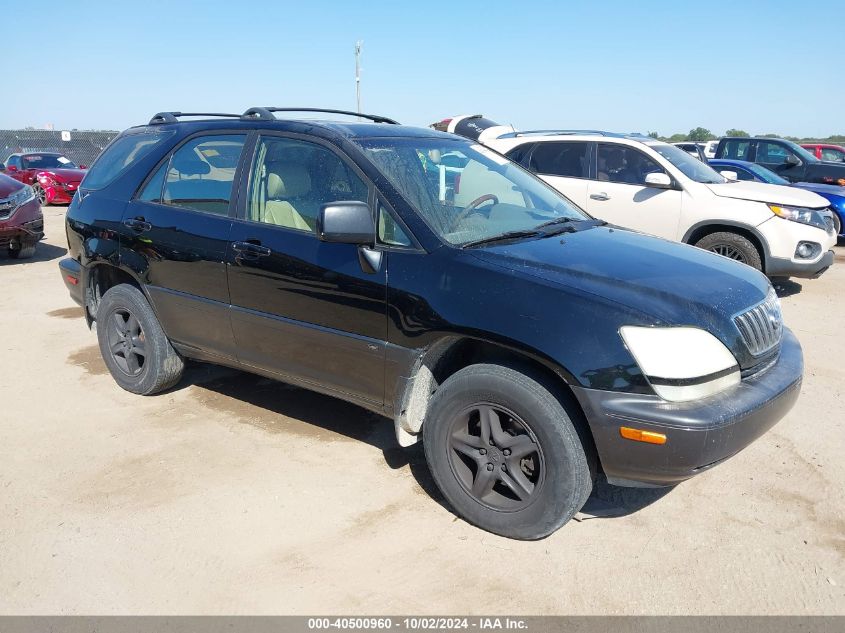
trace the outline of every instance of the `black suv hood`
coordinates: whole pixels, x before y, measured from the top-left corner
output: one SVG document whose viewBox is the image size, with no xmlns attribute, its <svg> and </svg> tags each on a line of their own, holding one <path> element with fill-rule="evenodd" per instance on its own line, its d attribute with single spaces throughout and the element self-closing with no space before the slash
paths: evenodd
<svg viewBox="0 0 845 633">
<path fill-rule="evenodd" d="M 733 316 L 766 299 L 770 284 L 766 277 L 750 267 L 693 247 L 616 228 L 600 227 L 541 239 L 533 239 L 469 249 L 473 255 L 486 261 L 578 291 L 601 296 L 625 307 L 633 313 L 650 317 L 656 324 L 697 326 L 712 332 L 732 350 L 743 367 L 752 363 L 733 321 Z"/>
</svg>

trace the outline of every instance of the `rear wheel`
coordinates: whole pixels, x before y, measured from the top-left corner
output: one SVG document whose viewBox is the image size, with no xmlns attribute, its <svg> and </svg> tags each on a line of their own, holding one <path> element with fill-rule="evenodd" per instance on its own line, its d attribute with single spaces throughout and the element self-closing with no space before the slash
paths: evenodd
<svg viewBox="0 0 845 633">
<path fill-rule="evenodd" d="M 102 298 L 97 311 L 97 335 L 102 356 L 112 376 L 121 387 L 133 393 L 149 395 L 162 391 L 176 384 L 181 377 L 185 363 L 171 345 L 146 299 L 139 289 L 127 284 L 120 284 L 108 290 Z"/>
<path fill-rule="evenodd" d="M 565 405 L 539 382 L 523 373 L 497 365 L 473 365 L 457 372 L 443 383 L 433 396 L 423 430 L 426 457 L 436 483 L 457 513 L 471 523 L 491 532 L 513 538 L 531 540 L 546 537 L 566 523 L 582 507 L 592 490 L 594 459 L 584 447 Z"/>
<path fill-rule="evenodd" d="M 745 264 L 762 271 L 762 262 L 759 252 L 752 242 L 742 235 L 731 232 L 716 232 L 705 236 L 694 245 L 704 249 Z"/>
</svg>

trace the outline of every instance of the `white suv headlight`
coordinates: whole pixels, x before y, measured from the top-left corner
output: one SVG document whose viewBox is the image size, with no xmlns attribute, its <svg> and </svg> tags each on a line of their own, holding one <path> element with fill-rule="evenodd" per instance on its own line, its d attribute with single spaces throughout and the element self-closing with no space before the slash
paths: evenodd
<svg viewBox="0 0 845 633">
<path fill-rule="evenodd" d="M 715 336 L 704 330 L 692 327 L 651 327 L 625 326 L 619 329 L 623 340 L 657 395 L 668 401 L 679 402 L 700 399 L 717 393 L 739 383 L 741 379 L 739 367 L 733 355 Z"/>
</svg>

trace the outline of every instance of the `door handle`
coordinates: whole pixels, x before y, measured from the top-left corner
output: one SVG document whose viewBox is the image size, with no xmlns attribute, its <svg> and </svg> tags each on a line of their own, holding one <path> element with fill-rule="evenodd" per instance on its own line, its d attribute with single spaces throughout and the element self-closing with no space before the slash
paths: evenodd
<svg viewBox="0 0 845 633">
<path fill-rule="evenodd" d="M 592 200 L 601 201 L 606 201 L 610 199 L 610 195 L 609 197 L 605 192 L 601 192 L 596 194 L 591 194 L 590 197 Z"/>
<path fill-rule="evenodd" d="M 132 218 L 123 221 L 123 225 L 137 232 L 145 232 L 151 230 L 152 226 L 149 222 L 147 222 L 142 218 Z"/>
<path fill-rule="evenodd" d="M 250 256 L 254 257 L 267 256 L 272 252 L 270 248 L 262 245 L 247 241 L 237 241 L 232 243 L 232 248 L 242 256 Z"/>
</svg>

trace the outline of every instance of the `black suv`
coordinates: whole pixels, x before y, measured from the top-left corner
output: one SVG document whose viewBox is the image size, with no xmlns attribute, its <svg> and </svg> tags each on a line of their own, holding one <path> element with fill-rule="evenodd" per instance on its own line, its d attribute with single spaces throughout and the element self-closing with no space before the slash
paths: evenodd
<svg viewBox="0 0 845 633">
<path fill-rule="evenodd" d="M 584 505 L 598 471 L 618 485 L 671 486 L 735 454 L 777 422 L 795 402 L 801 385 L 802 355 L 798 342 L 782 324 L 778 299 L 763 274 L 718 255 L 609 226 L 590 217 L 536 177 L 500 155 L 465 138 L 366 115 L 369 123 L 279 119 L 282 108 L 252 108 L 242 115 L 186 115 L 166 112 L 117 136 L 92 167 L 66 214 L 70 256 L 60 262 L 62 278 L 96 330 L 103 358 L 118 385 L 137 394 L 155 394 L 178 383 L 186 359 L 218 363 L 265 375 L 350 401 L 391 418 L 402 446 L 422 439 L 432 475 L 455 511 L 472 523 L 499 534 L 526 539 L 545 537 L 569 520 Z"/>
<path fill-rule="evenodd" d="M 720 140 L 715 153 L 715 159 L 735 159 L 757 163 L 771 170 L 791 182 L 806 182 L 845 186 L 845 164 L 838 162 L 826 162 L 820 160 L 801 146 L 789 140 L 769 137 L 725 137 Z"/>
</svg>

